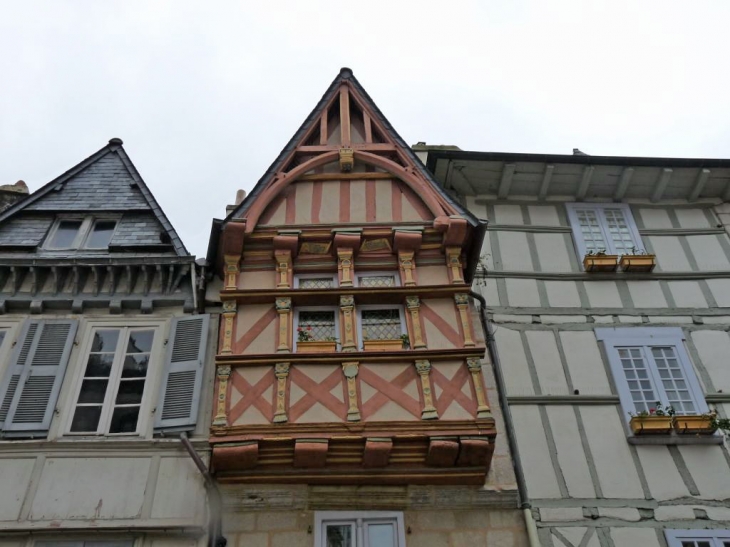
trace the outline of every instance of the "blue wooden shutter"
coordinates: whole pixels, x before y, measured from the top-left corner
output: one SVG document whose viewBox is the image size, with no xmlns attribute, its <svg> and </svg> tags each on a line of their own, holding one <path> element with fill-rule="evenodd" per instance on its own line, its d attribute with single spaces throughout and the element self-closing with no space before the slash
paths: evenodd
<svg viewBox="0 0 730 547">
<path fill-rule="evenodd" d="M 210 317 L 208 314 L 202 315 L 174 318 L 172 322 L 166 357 L 164 375 L 158 400 L 155 425 L 155 430 L 181 430 L 194 428 L 197 418 L 203 375 Z"/>
<path fill-rule="evenodd" d="M 9 370 L 3 383 L 0 410 L 0 425 L 7 436 L 44 436 L 48 431 L 70 355 L 78 324 L 76 320 L 31 320 L 24 325 Z"/>
</svg>

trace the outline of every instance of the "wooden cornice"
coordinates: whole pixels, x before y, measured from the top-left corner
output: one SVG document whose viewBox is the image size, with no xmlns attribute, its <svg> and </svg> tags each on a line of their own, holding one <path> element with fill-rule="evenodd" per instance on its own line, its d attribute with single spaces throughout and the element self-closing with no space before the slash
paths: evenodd
<svg viewBox="0 0 730 547">
<path fill-rule="evenodd" d="M 232 354 L 228 355 L 217 354 L 216 359 L 216 365 L 242 366 L 259 365 L 273 365 L 279 362 L 287 362 L 298 365 L 309 364 L 340 363 L 347 361 L 356 361 L 360 363 L 376 363 L 381 362 L 396 363 L 410 362 L 416 360 L 427 359 L 434 362 L 466 359 L 472 357 L 483 358 L 485 354 L 485 347 L 481 345 L 477 347 L 446 349 L 363 352 L 303 353 Z"/>
<path fill-rule="evenodd" d="M 310 302 L 320 304 L 336 304 L 340 294 L 353 295 L 358 303 L 393 303 L 400 302 L 407 296 L 419 296 L 423 298 L 450 298 L 457 294 L 469 292 L 470 286 L 462 283 L 450 285 L 420 285 L 409 287 L 398 286 L 394 287 L 352 287 L 346 288 L 340 287 L 329 289 L 245 289 L 220 290 L 220 296 L 223 301 L 235 301 L 245 304 L 253 304 L 269 302 L 273 303 L 276 298 L 291 298 L 294 304 L 309 304 Z"/>
</svg>

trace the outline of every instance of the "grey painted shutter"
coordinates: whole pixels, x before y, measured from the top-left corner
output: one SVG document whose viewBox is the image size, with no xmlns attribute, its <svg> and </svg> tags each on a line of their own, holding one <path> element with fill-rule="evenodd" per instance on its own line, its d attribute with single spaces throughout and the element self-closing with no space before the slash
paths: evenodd
<svg viewBox="0 0 730 547">
<path fill-rule="evenodd" d="M 29 436 L 44 435 L 48 430 L 69 359 L 78 323 L 74 320 L 31 320 L 26 323 L 15 351 L 6 382 L 7 386 L 2 399 L 1 414 L 3 431 L 12 436 Z"/>
<path fill-rule="evenodd" d="M 210 317 L 208 314 L 187 317 L 173 318 L 166 356 L 164 376 L 158 401 L 155 427 L 157 431 L 172 429 L 178 430 L 191 429 L 195 426 L 199 406 Z"/>
</svg>

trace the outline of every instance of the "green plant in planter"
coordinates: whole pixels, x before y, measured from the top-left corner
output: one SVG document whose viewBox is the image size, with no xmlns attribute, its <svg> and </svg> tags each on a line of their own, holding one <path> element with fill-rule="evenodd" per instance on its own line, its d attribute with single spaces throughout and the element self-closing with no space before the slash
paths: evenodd
<svg viewBox="0 0 730 547">
<path fill-rule="evenodd" d="M 404 349 L 410 349 L 410 342 L 409 335 L 407 334 L 402 334 L 400 337 Z"/>
<path fill-rule="evenodd" d="M 672 406 L 664 406 L 660 401 L 656 401 L 656 406 L 648 410 L 643 410 L 637 413 L 629 412 L 630 417 L 650 417 L 654 416 L 663 417 L 670 417 L 674 416 L 676 412 Z"/>
<path fill-rule="evenodd" d="M 602 256 L 606 256 L 606 254 L 607 254 L 605 249 L 598 249 L 600 250 L 596 250 L 588 251 L 585 256 L 597 256 L 595 257 Z"/>
<path fill-rule="evenodd" d="M 726 436 L 730 431 L 730 419 L 726 418 L 719 418 L 716 410 L 714 409 L 708 413 L 702 415 L 710 418 L 710 423 L 711 427 L 722 431 Z"/>
</svg>

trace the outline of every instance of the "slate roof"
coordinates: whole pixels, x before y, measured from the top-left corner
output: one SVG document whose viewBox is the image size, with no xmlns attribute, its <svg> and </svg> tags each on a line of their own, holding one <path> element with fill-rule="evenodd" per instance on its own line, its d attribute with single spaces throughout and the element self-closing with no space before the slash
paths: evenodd
<svg viewBox="0 0 730 547">
<path fill-rule="evenodd" d="M 56 213 L 71 213 L 118 212 L 123 214 L 109 246 L 122 250 L 126 247 L 134 247 L 137 252 L 141 246 L 161 246 L 160 233 L 166 233 L 177 256 L 190 256 L 181 240 L 124 150 L 120 139 L 110 139 L 109 144 L 74 167 L 7 209 L 0 214 L 0 246 L 36 246 L 41 243 L 51 224 Z"/>
</svg>

